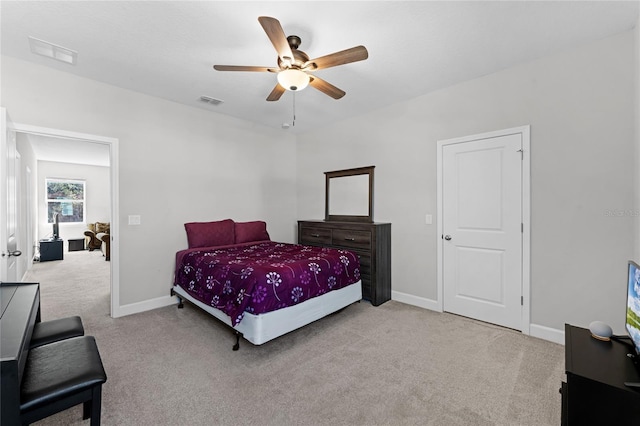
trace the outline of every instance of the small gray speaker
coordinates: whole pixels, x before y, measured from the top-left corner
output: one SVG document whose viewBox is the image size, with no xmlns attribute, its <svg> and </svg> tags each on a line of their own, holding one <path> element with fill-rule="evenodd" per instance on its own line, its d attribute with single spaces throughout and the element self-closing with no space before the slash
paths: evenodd
<svg viewBox="0 0 640 426">
<path fill-rule="evenodd" d="M 610 338 L 613 334 L 612 329 L 609 325 L 603 322 L 599 321 L 594 321 L 590 323 L 589 327 L 592 337 L 593 337 L 599 340 L 606 341 L 610 341 Z"/>
</svg>

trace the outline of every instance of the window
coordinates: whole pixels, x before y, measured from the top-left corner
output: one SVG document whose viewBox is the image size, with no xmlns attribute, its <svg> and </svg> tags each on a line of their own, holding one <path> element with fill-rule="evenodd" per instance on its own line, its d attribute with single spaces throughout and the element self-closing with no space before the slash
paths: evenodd
<svg viewBox="0 0 640 426">
<path fill-rule="evenodd" d="M 60 213 L 59 222 L 81 223 L 84 222 L 85 211 L 85 181 L 77 180 L 53 179 L 46 179 L 47 208 L 48 214 L 48 223 L 53 223 L 55 214 Z"/>
</svg>

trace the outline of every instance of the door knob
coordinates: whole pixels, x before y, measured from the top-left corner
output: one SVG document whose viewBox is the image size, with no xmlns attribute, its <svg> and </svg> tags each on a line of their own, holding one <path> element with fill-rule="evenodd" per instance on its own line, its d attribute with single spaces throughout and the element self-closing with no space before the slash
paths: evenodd
<svg viewBox="0 0 640 426">
<path fill-rule="evenodd" d="M 453 238 L 449 235 L 445 235 L 444 238 L 444 239 L 448 241 L 452 239 Z"/>
<path fill-rule="evenodd" d="M 2 253 L 2 257 L 8 256 L 9 257 L 13 256 L 17 257 L 21 255 L 22 253 L 21 251 L 17 250 L 13 251 L 9 251 L 8 254 Z"/>
</svg>

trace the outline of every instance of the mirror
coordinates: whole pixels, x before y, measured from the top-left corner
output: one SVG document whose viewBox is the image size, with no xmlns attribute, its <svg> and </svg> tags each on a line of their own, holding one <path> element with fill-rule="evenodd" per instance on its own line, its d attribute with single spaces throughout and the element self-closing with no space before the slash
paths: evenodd
<svg viewBox="0 0 640 426">
<path fill-rule="evenodd" d="M 325 221 L 346 221 L 373 222 L 373 188 L 374 166 L 349 169 L 329 172 L 325 172 L 326 177 L 325 196 Z"/>
</svg>

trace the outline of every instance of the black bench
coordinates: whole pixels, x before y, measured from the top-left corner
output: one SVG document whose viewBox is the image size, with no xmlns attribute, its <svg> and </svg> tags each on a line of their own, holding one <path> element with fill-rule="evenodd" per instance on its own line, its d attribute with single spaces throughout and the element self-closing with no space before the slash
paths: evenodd
<svg viewBox="0 0 640 426">
<path fill-rule="evenodd" d="M 34 325 L 33 331 L 30 343 L 30 349 L 32 349 L 47 344 L 74 337 L 84 336 L 84 329 L 80 316 L 72 316 L 74 317 L 63 318 L 49 321 L 37 322 Z"/>
<path fill-rule="evenodd" d="M 91 426 L 98 426 L 100 422 L 102 385 L 107 379 L 94 337 L 90 336 L 82 336 L 67 339 L 30 349 L 22 379 L 20 397 L 20 421 L 24 426 L 82 403 L 84 419 L 91 418 Z"/>
</svg>

